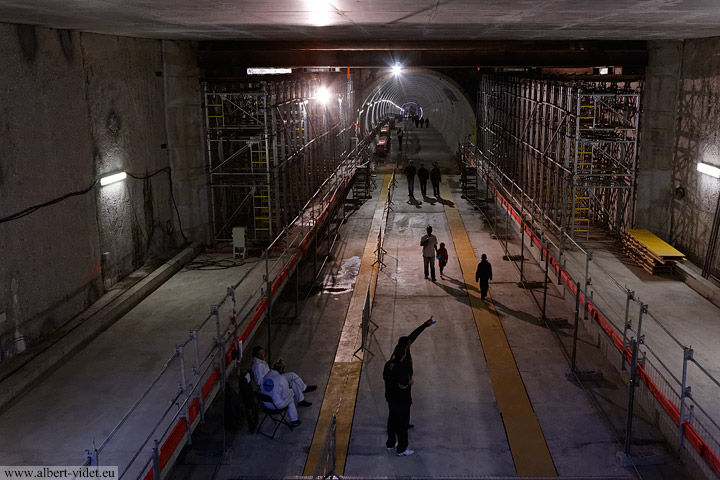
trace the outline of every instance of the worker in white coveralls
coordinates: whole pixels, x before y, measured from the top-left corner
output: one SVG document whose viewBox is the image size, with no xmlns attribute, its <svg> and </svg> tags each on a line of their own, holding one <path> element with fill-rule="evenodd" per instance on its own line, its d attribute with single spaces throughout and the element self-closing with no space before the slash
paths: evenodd
<svg viewBox="0 0 720 480">
<path fill-rule="evenodd" d="M 280 373 L 284 376 L 294 393 L 295 398 L 298 402 L 298 406 L 305 407 L 311 406 L 313 404 L 305 400 L 304 393 L 315 391 L 318 387 L 314 385 L 306 385 L 300 377 L 293 372 L 284 373 L 284 369 Z M 253 374 L 254 380 L 261 386 L 264 378 L 270 370 L 269 366 L 265 360 L 266 353 L 262 346 L 257 346 L 253 348 L 252 355 L 253 356 L 251 369 Z"/>
<path fill-rule="evenodd" d="M 273 409 L 277 408 L 281 409 L 287 406 L 287 410 L 291 425 L 295 426 L 301 423 L 298 417 L 298 413 L 294 401 L 294 393 L 285 377 L 279 371 L 285 365 L 279 365 L 280 361 L 273 364 L 273 369 L 270 369 L 261 382 L 261 387 L 262 393 L 271 397 L 273 402 L 264 402 L 266 407 Z"/>
</svg>

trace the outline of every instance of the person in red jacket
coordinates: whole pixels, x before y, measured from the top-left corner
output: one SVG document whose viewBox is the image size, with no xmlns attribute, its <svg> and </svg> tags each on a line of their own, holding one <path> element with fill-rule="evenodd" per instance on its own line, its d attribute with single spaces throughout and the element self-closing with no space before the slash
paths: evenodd
<svg viewBox="0 0 720 480">
<path fill-rule="evenodd" d="M 437 252 L 436 258 L 438 259 L 440 275 L 443 276 L 443 270 L 447 263 L 449 258 L 447 250 L 444 243 L 441 242 Z"/>
</svg>

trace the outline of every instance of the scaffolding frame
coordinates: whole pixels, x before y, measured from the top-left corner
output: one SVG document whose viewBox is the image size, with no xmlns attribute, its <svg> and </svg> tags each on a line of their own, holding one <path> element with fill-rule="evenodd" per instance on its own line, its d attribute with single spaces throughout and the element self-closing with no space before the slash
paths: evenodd
<svg viewBox="0 0 720 480">
<path fill-rule="evenodd" d="M 574 239 L 609 232 L 616 236 L 634 224 L 635 189 L 637 173 L 637 148 L 641 84 L 637 81 L 624 81 L 482 75 L 478 92 L 479 152 L 508 183 L 513 183 L 519 191 L 520 203 L 537 218 L 545 218 L 559 233 L 565 232 Z"/>
<path fill-rule="evenodd" d="M 289 224 L 321 184 L 350 152 L 350 137 L 353 133 L 351 109 L 355 101 L 351 79 L 313 77 L 294 80 L 222 83 L 204 83 L 204 92 L 208 167 L 213 235 L 216 243 L 231 241 L 233 227 L 245 226 L 248 242 L 261 247 Z M 315 99 L 323 79 L 330 84 L 334 99 L 324 105 Z"/>
</svg>

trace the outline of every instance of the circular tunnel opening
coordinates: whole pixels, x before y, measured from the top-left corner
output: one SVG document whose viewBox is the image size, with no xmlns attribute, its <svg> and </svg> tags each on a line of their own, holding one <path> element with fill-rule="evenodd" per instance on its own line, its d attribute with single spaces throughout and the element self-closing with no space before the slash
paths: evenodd
<svg viewBox="0 0 720 480">
<path fill-rule="evenodd" d="M 400 73 L 387 72 L 365 88 L 360 97 L 364 99 L 359 113 L 358 124 L 363 131 L 363 135 L 367 134 L 381 121 L 392 116 L 408 116 L 417 115 L 422 119 L 429 119 L 429 125 L 438 130 L 449 148 L 453 150 L 458 143 L 469 138 L 474 141 L 476 121 L 473 105 L 467 94 L 454 80 L 439 72 L 431 70 L 419 69 L 404 71 Z"/>
</svg>

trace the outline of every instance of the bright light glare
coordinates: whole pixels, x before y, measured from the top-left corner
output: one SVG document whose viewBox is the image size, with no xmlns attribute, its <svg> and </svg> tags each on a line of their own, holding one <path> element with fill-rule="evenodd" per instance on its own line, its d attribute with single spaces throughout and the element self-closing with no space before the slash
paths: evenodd
<svg viewBox="0 0 720 480">
<path fill-rule="evenodd" d="M 707 174 L 716 178 L 720 178 L 720 168 L 704 163 L 700 162 L 697 165 L 697 171 Z"/>
<path fill-rule="evenodd" d="M 320 27 L 332 24 L 337 11 L 329 2 L 321 0 L 305 0 L 305 6 L 308 10 L 309 20 L 311 25 Z"/>
<path fill-rule="evenodd" d="M 101 186 L 105 186 L 125 179 L 128 175 L 124 172 L 120 172 L 120 173 L 115 174 L 104 177 L 100 179 L 100 182 Z"/>
<path fill-rule="evenodd" d="M 320 87 L 319 87 L 316 93 L 316 97 L 321 103 L 326 104 L 329 102 L 330 98 L 330 93 L 326 86 L 322 86 Z"/>
<path fill-rule="evenodd" d="M 599 74 L 601 75 L 605 75 L 609 74 L 609 68 L 607 67 L 601 67 L 599 70 Z"/>
<path fill-rule="evenodd" d="M 395 63 L 397 64 L 393 65 L 392 70 L 393 75 L 397 76 L 401 74 L 402 72 L 402 67 L 399 63 Z"/>
</svg>

